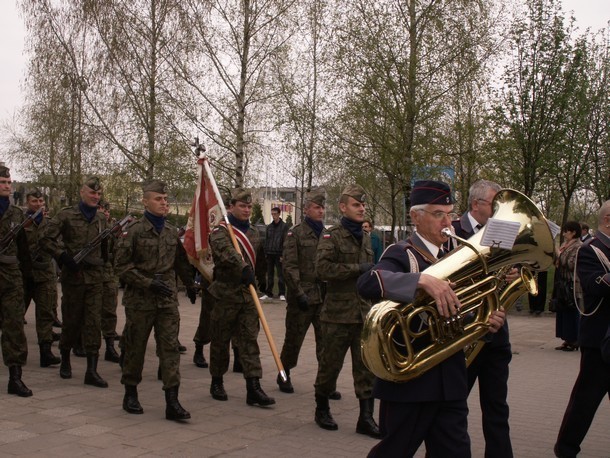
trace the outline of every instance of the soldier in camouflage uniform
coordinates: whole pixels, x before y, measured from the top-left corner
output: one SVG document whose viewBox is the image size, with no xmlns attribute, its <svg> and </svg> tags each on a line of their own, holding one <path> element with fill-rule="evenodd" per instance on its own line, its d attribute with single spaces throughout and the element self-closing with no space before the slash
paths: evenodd
<svg viewBox="0 0 610 458">
<path fill-rule="evenodd" d="M 97 212 L 97 205 L 101 198 L 102 186 L 98 177 L 88 177 L 80 189 L 80 202 L 75 206 L 63 208 L 51 220 L 41 242 L 41 247 L 56 259 L 61 269 L 63 327 L 59 346 L 61 355 L 60 377 L 66 379 L 72 378 L 72 370 L 70 360 L 70 351 L 77 343 L 82 333 L 87 361 L 87 367 L 84 380 L 85 384 L 105 388 L 109 384 L 96 372 L 101 342 L 100 318 L 102 303 L 103 279 L 103 268 L 107 255 L 107 244 L 103 243 L 95 249 L 78 265 L 73 258 L 107 227 L 106 219 Z M 57 242 L 63 240 L 63 247 Z"/>
<path fill-rule="evenodd" d="M 211 340 L 209 369 L 212 376 L 210 391 L 213 398 L 217 400 L 226 401 L 228 397 L 223 384 L 223 376 L 229 368 L 229 346 L 231 338 L 236 335 L 239 352 L 247 388 L 247 404 L 265 406 L 275 404 L 275 400 L 267 396 L 260 386 L 262 371 L 257 340 L 259 329 L 259 320 L 255 304 L 248 287 L 256 283 L 254 271 L 259 240 L 257 231 L 251 227 L 249 221 L 252 209 L 252 197 L 249 191 L 240 188 L 233 190 L 228 211 L 228 217 L 241 249 L 243 257 L 234 248 L 227 226 L 223 225 L 217 226 L 210 235 L 210 242 L 214 263 L 214 279 L 209 289 L 210 294 L 214 297 L 214 305 L 211 315 Z"/>
<path fill-rule="evenodd" d="M 316 344 L 316 359 L 320 361 L 322 350 L 322 334 L 320 320 L 320 314 L 325 286 L 317 277 L 315 273 L 315 265 L 316 255 L 319 238 L 324 228 L 323 222 L 325 209 L 325 198 L 323 194 L 316 194 L 310 193 L 305 197 L 304 212 L 305 216 L 304 221 L 289 230 L 284 243 L 283 260 L 284 276 L 287 287 L 287 304 L 285 321 L 286 331 L 280 358 L 289 378 L 285 383 L 278 374 L 277 381 L 281 392 L 290 393 L 294 392 L 290 377 L 290 370 L 296 367 L 299 355 L 304 339 L 311 324 L 313 324 Z M 335 391 L 328 396 L 332 399 L 340 399 L 341 395 Z"/>
<path fill-rule="evenodd" d="M 103 285 L 101 319 L 101 332 L 106 344 L 105 360 L 116 363 L 119 363 L 119 356 L 114 347 L 114 342 L 117 335 L 116 331 L 117 321 L 117 308 L 118 282 L 113 267 L 116 239 L 113 235 L 108 238 L 108 258 L 104 264 Z M 110 202 L 100 202 L 98 206 L 98 211 L 102 213 L 108 224 L 110 224 Z"/>
<path fill-rule="evenodd" d="M 356 283 L 358 276 L 372 268 L 373 255 L 369 234 L 362 230 L 365 210 L 365 193 L 361 186 L 351 185 L 344 189 L 339 201 L 339 208 L 343 216 L 339 225 L 334 226 L 324 232 L 317 247 L 316 272 L 319 279 L 327 282 L 327 291 L 320 317 L 322 324 L 322 351 L 315 383 L 315 396 L 316 402 L 315 421 L 322 429 L 335 430 L 339 428 L 331 415 L 329 407 L 329 395 L 336 390 L 336 384 L 348 348 L 351 352 L 355 392 L 360 404 L 360 413 L 355 432 L 376 438 L 380 437 L 378 427 L 372 416 L 374 403 L 372 396 L 373 375 L 363 363 L 360 350 L 360 337 L 364 320 L 371 307 L 370 302 L 362 298 L 357 292 Z"/>
<path fill-rule="evenodd" d="M 175 227 L 166 222 L 166 215 L 169 209 L 166 183 L 154 180 L 143 186 L 144 217 L 130 224 L 117 244 L 115 259 L 115 271 L 126 284 L 123 299 L 126 316 L 126 324 L 123 335 L 124 354 L 122 382 L 126 388 L 122 409 L 133 414 L 142 414 L 143 410 L 138 400 L 137 385 L 141 382 L 145 353 L 150 334 L 154 328 L 166 402 L 166 420 L 185 420 L 192 417 L 178 402 L 178 392 L 180 383 L 178 337 L 180 318 L 178 307 L 176 277 L 177 273 L 185 285 L 191 303 L 195 303 L 196 296 L 190 264 Z"/>
<path fill-rule="evenodd" d="M 31 299 L 35 301 L 36 330 L 40 349 L 40 367 L 47 367 L 61 363 L 59 358 L 50 351 L 53 340 L 53 334 L 52 330 L 57 302 L 57 279 L 55 269 L 51 256 L 40 249 L 39 242 L 50 221 L 41 214 L 24 230 L 27 237 L 29 249 L 32 259 L 32 276 L 24 279 L 24 302 L 26 311 Z M 44 197 L 39 189 L 32 189 L 26 195 L 27 215 L 33 214 L 45 205 Z"/>
<path fill-rule="evenodd" d="M 9 246 L 0 256 L 0 317 L 2 354 L 4 363 L 9 369 L 8 393 L 24 397 L 32 396 L 32 392 L 21 380 L 22 366 L 26 364 L 28 351 L 26 337 L 24 331 L 22 273 L 19 265 L 26 277 L 31 277 L 31 262 L 25 233 L 22 229 Z M 24 219 L 23 211 L 19 208 L 10 204 L 11 183 L 10 170 L 4 166 L 0 166 L 0 239 L 8 234 L 12 228 L 21 224 Z"/>
</svg>

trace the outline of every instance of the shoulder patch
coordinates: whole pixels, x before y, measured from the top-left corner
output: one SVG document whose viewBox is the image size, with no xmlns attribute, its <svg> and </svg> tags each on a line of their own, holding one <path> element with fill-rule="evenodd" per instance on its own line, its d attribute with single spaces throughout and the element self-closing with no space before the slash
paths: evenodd
<svg viewBox="0 0 610 458">
<path fill-rule="evenodd" d="M 293 236 L 293 232 L 290 230 L 289 230 L 286 235 L 288 237 L 289 237 Z"/>
<path fill-rule="evenodd" d="M 329 239 L 331 238 L 331 234 L 327 233 L 324 233 L 322 236 L 323 239 Z"/>
</svg>

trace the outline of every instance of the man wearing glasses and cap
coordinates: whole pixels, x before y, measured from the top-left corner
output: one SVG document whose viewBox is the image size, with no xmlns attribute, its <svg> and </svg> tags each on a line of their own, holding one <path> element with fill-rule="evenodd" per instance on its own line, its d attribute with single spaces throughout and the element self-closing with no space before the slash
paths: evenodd
<svg viewBox="0 0 610 458">
<path fill-rule="evenodd" d="M 403 383 L 396 383 L 376 378 L 373 395 L 380 399 L 380 427 L 382 439 L 369 453 L 368 457 L 412 457 L 424 441 L 429 458 L 451 457 L 466 458 L 471 456 L 469 435 L 467 430 L 468 398 L 467 376 L 464 353 L 460 351 L 416 378 Z M 408 239 L 388 247 L 377 264 L 358 279 L 358 290 L 362 296 L 373 301 L 390 300 L 402 303 L 411 303 L 418 292 L 423 291 L 435 301 L 440 317 L 450 317 L 457 313 L 460 306 L 459 300 L 450 283 L 422 272 L 445 255 L 443 247 L 449 238 L 440 231 L 450 227 L 453 219 L 458 218 L 453 212 L 453 199 L 448 184 L 439 181 L 424 180 L 416 182 L 412 190 L 410 215 L 415 226 L 415 233 Z M 496 312 L 490 319 L 490 332 L 497 332 L 504 322 L 504 312 Z"/>
</svg>

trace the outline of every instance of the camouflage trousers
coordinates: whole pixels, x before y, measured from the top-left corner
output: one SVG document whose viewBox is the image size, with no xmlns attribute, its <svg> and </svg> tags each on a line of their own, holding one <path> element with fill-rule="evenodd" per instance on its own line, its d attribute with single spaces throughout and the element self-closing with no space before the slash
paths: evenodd
<svg viewBox="0 0 610 458">
<path fill-rule="evenodd" d="M 138 385 L 141 381 L 145 355 L 150 334 L 153 329 L 156 343 L 156 352 L 159 358 L 159 365 L 162 377 L 164 390 L 180 385 L 180 354 L 178 350 L 178 337 L 180 322 L 180 315 L 177 307 L 167 307 L 150 310 L 135 310 L 130 307 L 125 307 L 126 321 L 122 341 L 124 354 L 123 371 L 121 383 L 125 385 Z"/>
<path fill-rule="evenodd" d="M 117 282 L 113 280 L 114 281 L 105 281 L 103 285 L 101 319 L 101 328 L 102 336 L 105 338 L 115 337 L 117 335 L 116 331 L 117 321 L 117 304 L 118 286 Z"/>
<path fill-rule="evenodd" d="M 245 378 L 255 377 L 262 378 L 262 368 L 260 360 L 260 351 L 257 340 L 260 325 L 257 312 L 253 302 L 241 303 L 218 303 L 214 305 L 211 315 L 211 331 L 210 362 L 209 366 L 211 375 L 215 377 L 223 376 L 228 371 L 230 356 L 230 342 L 232 338 L 240 352 L 240 358 L 243 368 L 243 374 Z"/>
<path fill-rule="evenodd" d="M 82 332 L 83 345 L 87 354 L 98 354 L 101 343 L 101 329 L 100 320 L 103 288 L 102 283 L 75 284 L 62 282 L 62 301 L 61 306 L 63 323 L 61 337 L 59 345 L 60 350 L 70 350 L 78 343 Z"/>
<path fill-rule="evenodd" d="M 316 346 L 316 356 L 318 363 L 320 363 L 322 350 L 322 331 L 320 319 L 320 311 L 323 303 L 310 305 L 307 311 L 300 310 L 296 302 L 288 298 L 285 320 L 285 336 L 280 358 L 285 369 L 289 370 L 297 366 L 298 358 L 304 340 L 310 326 L 313 324 Z"/>
<path fill-rule="evenodd" d="M 52 334 L 52 328 L 55 317 L 57 306 L 57 281 L 54 279 L 29 284 L 24 290 L 24 303 L 27 307 L 33 299 L 35 305 L 36 330 L 39 344 L 44 343 L 52 343 L 53 339 Z"/>
<path fill-rule="evenodd" d="M 211 332 L 210 328 L 211 320 L 211 314 L 213 307 L 214 297 L 206 291 L 208 290 L 204 288 L 201 300 L 201 306 L 198 326 L 195 334 L 193 340 L 196 344 L 203 345 L 207 344 L 211 342 Z"/>
<path fill-rule="evenodd" d="M 1 334 L 0 338 L 2 350 L 3 362 L 7 367 L 16 366 L 25 366 L 28 353 L 27 342 L 24 330 L 23 292 L 21 278 L 16 278 L 14 283 L 0 285 L 0 312 Z"/>
<path fill-rule="evenodd" d="M 337 380 L 342 368 L 347 351 L 350 350 L 352 361 L 352 373 L 356 398 L 361 399 L 368 399 L 372 397 L 372 390 L 374 375 L 367 369 L 362 360 L 360 342 L 361 338 L 362 324 L 350 324 L 322 322 L 322 345 L 323 349 L 315 383 L 315 394 L 320 396 L 327 397 L 336 389 Z"/>
</svg>

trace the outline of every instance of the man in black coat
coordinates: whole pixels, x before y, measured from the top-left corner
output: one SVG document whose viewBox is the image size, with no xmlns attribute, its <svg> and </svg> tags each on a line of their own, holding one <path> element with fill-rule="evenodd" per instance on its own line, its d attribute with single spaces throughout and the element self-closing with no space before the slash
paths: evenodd
<svg viewBox="0 0 610 458">
<path fill-rule="evenodd" d="M 610 361 L 604 359 L 600 348 L 610 326 L 610 200 L 606 200 L 600 209 L 598 219 L 598 229 L 595 235 L 580 247 L 577 255 L 576 272 L 583 293 L 584 309 L 580 322 L 579 341 L 581 352 L 580 370 L 569 400 L 554 449 L 556 457 L 575 457 L 581 451 L 580 446 L 586 435 L 602 399 L 610 393 Z"/>
<path fill-rule="evenodd" d="M 412 457 L 424 441 L 426 445 L 427 456 L 431 458 L 443 457 L 465 458 L 471 456 L 469 436 L 467 430 L 467 405 L 468 387 L 464 353 L 460 351 L 416 378 L 403 383 L 396 383 L 376 378 L 373 394 L 380 399 L 380 429 L 383 439 L 369 452 L 369 457 Z M 443 317 L 456 315 L 460 305 L 451 283 L 422 272 L 444 255 L 443 245 L 449 239 L 440 231 L 449 227 L 454 218 L 451 191 L 446 183 L 426 180 L 416 182 L 412 190 L 410 215 L 417 231 L 408 239 L 388 247 L 377 264 L 358 279 L 358 291 L 363 297 L 376 301 L 386 299 L 409 304 L 421 290 L 434 299 L 439 314 Z M 500 311 L 494 313 L 490 319 L 490 332 L 496 332 L 504 323 L 504 313 Z"/>
<path fill-rule="evenodd" d="M 280 300 L 285 300 L 285 286 L 283 274 L 282 262 L 283 244 L 288 228 L 285 222 L 280 217 L 281 211 L 279 207 L 275 207 L 271 209 L 273 221 L 267 226 L 264 245 L 264 249 L 267 267 L 267 281 L 265 294 L 261 299 L 273 298 L 273 289 L 275 281 L 275 271 L 277 271 L 278 279 L 278 295 Z"/>
</svg>

